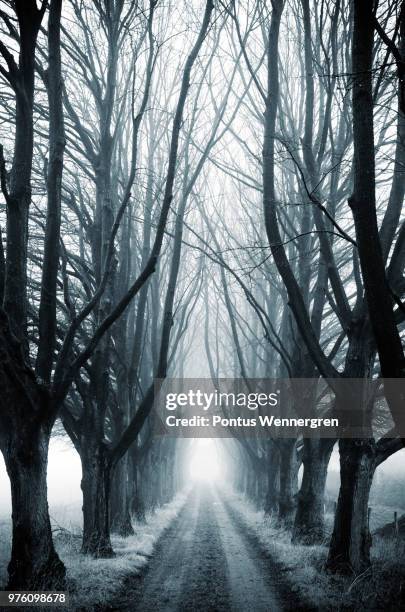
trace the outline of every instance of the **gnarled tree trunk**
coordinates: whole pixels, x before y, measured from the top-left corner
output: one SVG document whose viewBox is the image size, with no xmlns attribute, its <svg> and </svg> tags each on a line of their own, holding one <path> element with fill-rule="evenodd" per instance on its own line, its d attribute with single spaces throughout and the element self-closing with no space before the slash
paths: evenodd
<svg viewBox="0 0 405 612">
<path fill-rule="evenodd" d="M 110 488 L 110 464 L 107 449 L 103 443 L 97 444 L 90 438 L 87 443 L 82 444 L 81 456 L 82 468 L 82 477 L 81 486 L 83 494 L 83 530 L 82 553 L 91 554 L 99 558 L 108 558 L 114 556 L 110 538 L 109 504 Z"/>
<path fill-rule="evenodd" d="M 359 574 L 370 566 L 370 556 L 371 538 L 368 522 L 368 503 L 370 490 L 376 465 L 375 442 L 371 439 L 341 439 L 339 443 L 341 458 L 341 484 L 334 527 L 327 564 L 328 570 L 351 574 Z"/>
<path fill-rule="evenodd" d="M 47 499 L 47 462 L 50 431 L 49 426 L 26 423 L 21 423 L 15 434 L 11 434 L 0 440 L 8 475 L 10 479 L 13 514 L 12 546 L 11 559 L 8 567 L 9 579 L 7 588 L 11 590 L 15 589 L 36 590 L 63 589 L 65 585 L 65 568 L 54 548 Z"/>
<path fill-rule="evenodd" d="M 334 440 L 324 439 L 315 439 L 310 438 L 304 439 L 303 460 L 303 474 L 301 486 L 298 495 L 297 513 L 295 517 L 292 540 L 295 543 L 310 544 L 310 545 L 322 542 L 324 538 L 324 497 L 327 472 L 330 458 L 334 443 Z"/>
</svg>

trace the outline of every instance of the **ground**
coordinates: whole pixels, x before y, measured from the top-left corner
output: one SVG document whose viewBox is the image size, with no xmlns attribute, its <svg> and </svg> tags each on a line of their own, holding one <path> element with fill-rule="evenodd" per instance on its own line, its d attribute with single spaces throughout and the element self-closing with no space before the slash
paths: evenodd
<svg viewBox="0 0 405 612">
<path fill-rule="evenodd" d="M 192 490 L 178 496 L 171 502 L 149 514 L 145 523 L 134 523 L 135 534 L 128 538 L 112 538 L 116 555 L 114 559 L 98 560 L 80 554 L 80 530 L 60 517 L 61 525 L 69 525 L 68 530 L 55 524 L 55 540 L 58 551 L 67 568 L 70 598 L 69 612 L 122 612 L 227 611 L 271 612 L 317 610 L 321 612 L 344 611 L 369 612 L 405 610 L 405 547 L 403 538 L 373 536 L 373 567 L 361 576 L 350 578 L 327 574 L 324 569 L 327 552 L 328 536 L 323 545 L 315 546 L 292 545 L 290 532 L 258 510 L 243 497 L 229 490 L 200 483 Z M 10 539 L 9 521 L 0 524 L 0 584 L 5 581 Z M 377 520 L 382 511 L 375 514 Z"/>
<path fill-rule="evenodd" d="M 135 610 L 161 612 L 221 610 L 267 612 L 278 612 L 282 610 L 310 610 L 298 598 L 283 578 L 281 569 L 260 546 L 217 490 L 208 485 L 194 491 L 178 516 L 162 538 L 148 567 L 141 577 L 128 579 L 122 591 L 107 610 L 113 611 L 118 610 L 129 612 Z"/>
</svg>

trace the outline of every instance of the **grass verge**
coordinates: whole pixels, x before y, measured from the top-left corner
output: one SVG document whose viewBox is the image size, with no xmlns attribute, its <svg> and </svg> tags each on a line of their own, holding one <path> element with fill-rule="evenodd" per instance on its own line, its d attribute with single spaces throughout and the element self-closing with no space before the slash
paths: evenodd
<svg viewBox="0 0 405 612">
<path fill-rule="evenodd" d="M 327 542 L 323 545 L 309 546 L 291 544 L 291 532 L 276 525 L 274 520 L 265 516 L 262 511 L 257 511 L 251 503 L 239 495 L 230 494 L 227 501 L 245 524 L 256 536 L 260 544 L 282 568 L 286 579 L 293 587 L 294 591 L 309 608 L 323 612 L 338 611 L 375 612 L 384 610 L 384 612 L 405 610 L 405 542 L 400 538 L 387 538 L 373 535 L 372 558 L 372 567 L 361 575 L 355 578 L 328 573 L 324 569 L 328 551 Z"/>
<path fill-rule="evenodd" d="M 81 539 L 80 529 L 71 525 L 66 529 L 58 524 L 54 529 L 54 540 L 57 551 L 66 567 L 70 600 L 70 606 L 63 610 L 83 610 L 90 611 L 107 607 L 109 603 L 121 589 L 126 578 L 130 575 L 137 575 L 147 563 L 159 538 L 177 515 L 185 503 L 186 494 L 179 494 L 170 502 L 159 508 L 154 512 L 148 514 L 144 523 L 133 523 L 135 535 L 125 538 L 112 535 L 112 542 L 116 556 L 111 559 L 96 559 L 80 553 Z M 0 585 L 4 585 L 7 580 L 7 565 L 10 557 L 11 547 L 11 521 L 0 521 Z"/>
</svg>

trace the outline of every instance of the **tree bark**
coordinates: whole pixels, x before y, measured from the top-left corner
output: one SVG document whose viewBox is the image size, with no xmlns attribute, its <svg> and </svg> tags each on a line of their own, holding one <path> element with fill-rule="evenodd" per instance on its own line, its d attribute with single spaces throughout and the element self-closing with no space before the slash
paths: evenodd
<svg viewBox="0 0 405 612">
<path fill-rule="evenodd" d="M 137 447 L 135 447 L 129 455 L 131 467 L 130 472 L 132 484 L 130 503 L 130 510 L 133 515 L 138 521 L 143 522 L 145 519 L 145 505 L 143 496 L 143 492 L 141 484 L 141 475 L 143 470 L 141 468 L 141 462 L 137 452 Z"/>
<path fill-rule="evenodd" d="M 327 473 L 330 458 L 335 440 L 325 439 L 320 440 L 309 438 L 304 440 L 303 461 L 303 474 L 301 486 L 298 495 L 297 511 L 295 518 L 292 539 L 293 543 L 309 544 L 311 545 L 323 542 L 325 536 L 324 529 L 324 497 Z"/>
<path fill-rule="evenodd" d="M 56 343 L 56 332 L 57 328 L 56 313 L 57 291 L 57 279 L 59 264 L 62 184 L 64 151 L 66 143 L 65 139 L 62 94 L 63 84 L 61 72 L 61 50 L 60 33 L 62 0 L 52 0 L 50 8 L 48 31 L 49 65 L 46 82 L 48 92 L 49 108 L 49 162 L 47 170 L 47 213 L 44 246 L 41 289 L 41 296 L 39 310 L 39 343 L 36 370 L 37 374 L 46 384 L 50 383 Z"/>
<path fill-rule="evenodd" d="M 47 500 L 47 460 L 49 440 L 56 413 L 56 405 L 51 394 L 34 375 L 28 364 L 28 340 L 26 335 L 28 214 L 31 197 L 31 177 L 33 153 L 33 113 L 36 41 L 47 3 L 43 2 L 39 10 L 34 0 L 27 1 L 17 0 L 14 4 L 19 26 L 20 53 L 18 67 L 2 43 L 0 49 L 9 69 L 9 80 L 15 92 L 16 104 L 16 126 L 14 155 L 10 178 L 10 193 L 2 186 L 7 205 L 7 249 L 3 306 L 0 310 L 0 384 L 2 391 L 0 402 L 0 445 L 11 482 L 13 535 L 11 560 L 9 566 L 9 589 L 45 589 L 64 588 L 65 569 L 54 549 Z M 58 105 L 58 85 L 60 77 L 59 36 L 61 2 L 53 0 L 51 4 L 48 35 L 49 51 L 49 98 L 53 128 Z M 51 164 L 48 187 L 48 196 L 56 206 L 54 230 L 58 225 L 61 172 L 60 150 L 56 142 L 59 134 L 50 132 Z M 50 372 L 53 354 L 50 350 L 47 366 Z M 51 309 L 49 321 L 54 324 L 55 312 Z M 55 277 L 58 263 L 52 272 Z"/>
<path fill-rule="evenodd" d="M 110 488 L 110 467 L 107 449 L 103 443 L 96 444 L 90 436 L 86 443 L 82 443 L 81 457 L 82 467 L 82 477 L 81 486 L 83 494 L 83 529 L 82 552 L 86 554 L 91 554 L 98 558 L 109 558 L 114 556 L 110 536 L 109 504 Z"/>
<path fill-rule="evenodd" d="M 267 488 L 264 508 L 265 514 L 270 515 L 278 511 L 279 497 L 280 464 L 280 453 L 277 445 L 272 439 L 267 442 L 268 446 L 267 451 Z"/>
<path fill-rule="evenodd" d="M 350 439 L 340 439 L 339 448 L 341 456 L 341 481 L 334 527 L 327 563 L 327 569 L 342 573 L 358 575 L 370 566 L 370 556 L 371 538 L 368 522 L 368 502 L 372 480 L 376 465 L 375 442 L 371 439 L 354 440 Z"/>
<path fill-rule="evenodd" d="M 40 10 L 37 8 L 35 0 L 15 0 L 15 10 L 18 21 L 20 40 L 19 62 L 17 66 L 12 58 L 10 59 L 7 51 L 1 50 L 9 68 L 9 81 L 15 92 L 15 122 L 16 126 L 13 161 L 10 176 L 10 194 L 5 194 L 7 205 L 7 227 L 6 272 L 4 295 L 4 307 L 9 316 L 12 331 L 21 342 L 26 353 L 28 349 L 26 339 L 27 293 L 27 253 L 28 231 L 28 213 L 31 200 L 31 180 L 34 138 L 33 113 L 35 73 L 35 52 L 38 33 L 46 6 L 44 1 Z"/>
<path fill-rule="evenodd" d="M 7 587 L 10 591 L 16 589 L 35 590 L 65 589 L 65 568 L 54 549 L 47 499 L 47 462 L 50 427 L 38 426 L 30 427 L 26 424 L 9 436 L 2 448 L 8 475 L 10 479 L 13 511 L 12 515 L 13 523 L 11 560 L 8 567 L 9 579 Z"/>
<path fill-rule="evenodd" d="M 369 314 L 379 356 L 387 401 L 395 423 L 400 431 L 403 418 L 403 406 L 405 391 L 399 393 L 397 385 L 390 385 L 390 378 L 404 378 L 405 370 L 405 357 L 393 310 L 393 302 L 385 271 L 384 254 L 379 235 L 376 210 L 375 177 L 375 157 L 373 115 L 374 107 L 372 85 L 373 51 L 375 18 L 373 5 L 359 0 L 354 0 L 352 52 L 353 64 L 353 132 L 354 154 L 354 187 L 349 203 L 353 215 L 359 256 Z"/>
<path fill-rule="evenodd" d="M 298 469 L 298 463 L 296 459 L 296 439 L 280 439 L 278 442 L 280 453 L 280 480 L 279 503 L 278 519 L 285 527 L 289 527 L 293 524 L 296 508 L 297 479 Z"/>
<path fill-rule="evenodd" d="M 123 537 L 127 537 L 134 534 L 131 520 L 129 502 L 128 479 L 128 455 L 125 455 L 117 464 L 112 474 L 111 481 L 111 492 L 110 517 L 111 531 Z"/>
</svg>

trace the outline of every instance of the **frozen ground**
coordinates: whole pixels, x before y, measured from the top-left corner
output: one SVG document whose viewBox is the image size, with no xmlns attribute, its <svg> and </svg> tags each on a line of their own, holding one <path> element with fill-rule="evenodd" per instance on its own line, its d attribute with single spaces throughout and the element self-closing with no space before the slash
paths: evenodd
<svg viewBox="0 0 405 612">
<path fill-rule="evenodd" d="M 152 555 L 156 543 L 181 510 L 186 500 L 186 493 L 177 496 L 174 500 L 148 515 L 145 523 L 134 523 L 135 534 L 127 538 L 113 536 L 112 541 L 116 556 L 112 559 L 94 559 L 80 553 L 81 538 L 79 524 L 73 520 L 73 511 L 64 516 L 62 512 L 57 514 L 58 520 L 53 520 L 55 546 L 66 567 L 71 603 L 70 610 L 90 611 L 95 610 L 105 610 L 109 601 L 121 590 L 126 578 L 140 573 Z M 0 521 L 0 588 L 4 586 L 7 578 L 7 565 L 10 553 L 11 526 L 9 521 Z M 66 525 L 70 530 L 65 530 Z"/>
<path fill-rule="evenodd" d="M 224 498 L 208 485 L 197 489 L 190 495 L 185 506 L 159 543 L 148 567 L 142 577 L 127 580 L 124 588 L 108 610 L 155 612 L 205 611 L 209 610 L 243 612 L 250 610 L 257 612 L 273 612 L 308 609 L 298 600 L 285 582 L 280 568 L 249 534 L 247 529 L 237 518 Z"/>
<path fill-rule="evenodd" d="M 80 524 L 72 509 L 53 511 L 53 522 L 56 547 L 67 568 L 71 598 L 71 611 L 91 612 L 114 611 L 133 612 L 218 611 L 245 611 L 266 612 L 318 610 L 323 612 L 339 610 L 373 611 L 405 609 L 405 602 L 398 603 L 405 590 L 405 543 L 400 539 L 373 537 L 373 569 L 355 580 L 328 574 L 323 570 L 327 554 L 327 542 L 322 546 L 292 546 L 290 533 L 282 529 L 240 496 L 228 491 L 201 484 L 190 493 L 178 496 L 174 501 L 148 516 L 145 524 L 135 524 L 135 535 L 129 538 L 114 538 L 113 543 L 117 556 L 108 560 L 96 560 L 80 554 Z M 0 521 L 0 587 L 5 581 L 10 549 L 10 521 Z M 393 509 L 380 507 L 374 518 L 386 519 Z"/>
<path fill-rule="evenodd" d="M 371 551 L 372 567 L 356 578 L 327 573 L 324 569 L 328 551 L 328 536 L 323 545 L 309 546 L 291 544 L 291 532 L 282 528 L 274 521 L 267 517 L 244 498 L 236 494 L 228 493 L 225 498 L 228 506 L 241 523 L 247 532 L 253 534 L 262 549 L 268 553 L 272 559 L 276 560 L 284 577 L 301 605 L 310 610 L 322 612 L 348 611 L 353 612 L 398 612 L 405 609 L 405 543 L 403 539 L 373 535 L 373 543 Z M 374 519 L 371 523 L 372 531 L 381 526 L 388 520 L 392 520 L 393 507 L 389 506 L 373 506 Z M 327 524 L 332 530 L 333 516 L 329 513 L 326 517 Z"/>
</svg>

